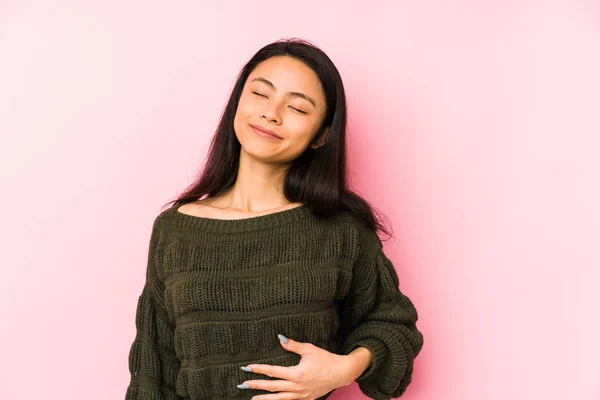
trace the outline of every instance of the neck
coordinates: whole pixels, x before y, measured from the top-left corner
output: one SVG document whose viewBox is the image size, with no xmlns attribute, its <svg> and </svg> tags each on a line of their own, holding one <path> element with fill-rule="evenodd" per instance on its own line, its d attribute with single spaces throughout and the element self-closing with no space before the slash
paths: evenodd
<svg viewBox="0 0 600 400">
<path fill-rule="evenodd" d="M 220 199 L 218 203 L 218 207 L 250 212 L 256 212 L 284 207 L 292 203 L 285 198 L 283 191 L 283 186 L 284 180 L 289 164 L 284 164 L 266 163 L 251 157 L 241 148 L 239 167 L 236 182 Z"/>
</svg>

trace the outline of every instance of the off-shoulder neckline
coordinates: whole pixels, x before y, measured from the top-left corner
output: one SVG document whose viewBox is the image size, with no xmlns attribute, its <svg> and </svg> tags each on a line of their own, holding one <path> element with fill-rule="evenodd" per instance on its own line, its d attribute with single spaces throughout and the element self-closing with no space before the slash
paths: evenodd
<svg viewBox="0 0 600 400">
<path fill-rule="evenodd" d="M 177 226 L 200 229 L 215 232 L 231 233 L 248 231 L 266 229 L 291 223 L 305 218 L 312 215 L 310 208 L 305 204 L 288 209 L 273 212 L 256 216 L 233 219 L 223 219 L 208 217 L 202 217 L 184 213 L 178 209 L 184 204 L 180 204 L 172 206 L 163 212 L 167 219 Z"/>
</svg>

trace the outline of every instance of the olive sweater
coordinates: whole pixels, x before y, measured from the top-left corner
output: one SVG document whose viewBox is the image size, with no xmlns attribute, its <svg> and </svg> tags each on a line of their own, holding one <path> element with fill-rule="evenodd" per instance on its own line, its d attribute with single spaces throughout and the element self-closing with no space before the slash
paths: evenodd
<svg viewBox="0 0 600 400">
<path fill-rule="evenodd" d="M 379 237 L 349 213 L 340 212 L 329 218 L 319 218 L 305 204 L 295 208 L 249 218 L 229 220 L 193 216 L 180 212 L 177 205 L 160 212 L 154 221 L 150 239 L 145 283 L 137 304 L 136 317 L 136 335 L 129 352 L 130 381 L 125 400 L 210 400 L 249 399 L 254 395 L 272 393 L 265 390 L 240 389 L 236 386 L 247 380 L 279 379 L 256 373 L 243 371 L 240 367 L 253 363 L 287 366 L 297 365 L 302 357 L 283 348 L 279 342 L 278 333 L 300 342 L 308 342 L 334 353 L 344 355 L 361 345 L 372 352 L 372 363 L 356 381 L 363 394 L 374 399 L 396 398 L 404 393 L 412 378 L 413 362 L 423 346 L 423 335 L 416 327 L 417 312 L 410 299 L 400 292 L 398 275 L 383 251 Z M 327 399 L 333 391 L 319 398 Z"/>
</svg>

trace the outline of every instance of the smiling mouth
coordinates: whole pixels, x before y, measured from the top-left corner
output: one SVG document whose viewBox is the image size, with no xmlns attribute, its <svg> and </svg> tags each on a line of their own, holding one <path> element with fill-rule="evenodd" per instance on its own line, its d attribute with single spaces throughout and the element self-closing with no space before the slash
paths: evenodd
<svg viewBox="0 0 600 400">
<path fill-rule="evenodd" d="M 259 127 L 254 125 L 250 125 L 251 129 L 257 134 L 260 136 L 265 137 L 270 139 L 281 140 L 282 138 L 280 137 L 265 131 Z"/>
</svg>

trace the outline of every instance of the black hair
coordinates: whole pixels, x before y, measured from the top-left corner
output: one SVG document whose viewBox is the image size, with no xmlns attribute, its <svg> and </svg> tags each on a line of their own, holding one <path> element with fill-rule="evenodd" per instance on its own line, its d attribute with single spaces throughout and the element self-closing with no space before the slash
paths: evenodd
<svg viewBox="0 0 600 400">
<path fill-rule="evenodd" d="M 326 114 L 320 127 L 315 136 L 315 141 L 323 134 L 325 128 L 330 127 L 329 135 L 322 146 L 316 149 L 309 146 L 302 155 L 292 161 L 286 173 L 284 184 L 284 195 L 291 202 L 302 202 L 317 216 L 326 218 L 340 211 L 348 211 L 374 231 L 381 231 L 391 236 L 390 230 L 383 224 L 378 212 L 363 198 L 349 188 L 346 164 L 346 122 L 347 116 L 345 92 L 341 77 L 337 69 L 329 57 L 315 45 L 303 39 L 291 38 L 278 40 L 263 47 L 245 64 L 238 76 L 211 143 L 207 161 L 202 173 L 198 177 L 186 190 L 170 203 L 174 206 L 195 201 L 205 196 L 215 197 L 231 188 L 237 179 L 241 146 L 234 132 L 234 119 L 239 101 L 247 78 L 259 63 L 276 56 L 289 56 L 301 61 L 315 72 L 321 83 L 326 101 Z"/>
</svg>

